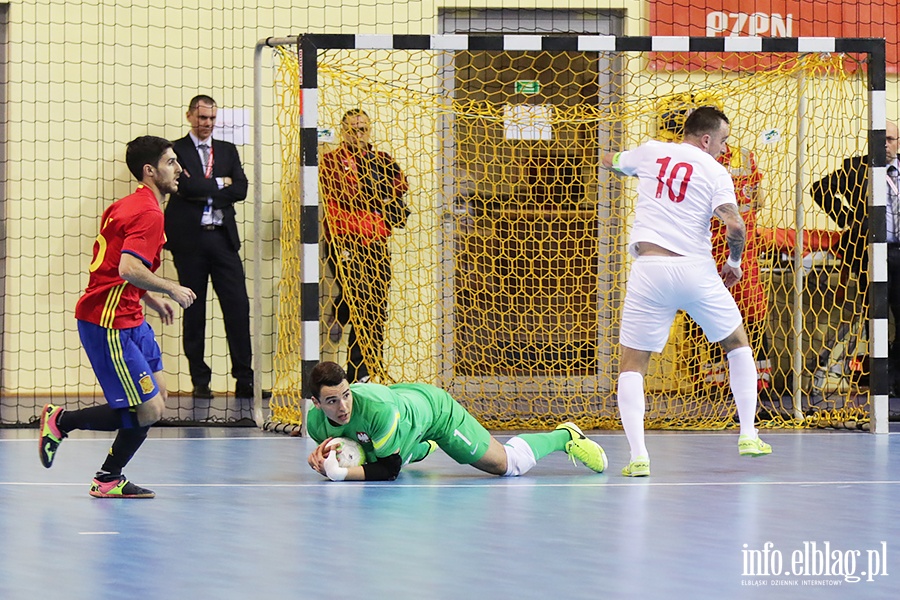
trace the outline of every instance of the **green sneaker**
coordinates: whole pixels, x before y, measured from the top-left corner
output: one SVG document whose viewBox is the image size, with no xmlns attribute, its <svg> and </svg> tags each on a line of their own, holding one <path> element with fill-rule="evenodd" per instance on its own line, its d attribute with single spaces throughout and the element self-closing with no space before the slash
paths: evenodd
<svg viewBox="0 0 900 600">
<path fill-rule="evenodd" d="M 91 496 L 99 498 L 155 498 L 155 492 L 136 485 L 127 480 L 122 474 L 117 478 L 108 482 L 95 478 L 92 482 L 89 492 Z"/>
<path fill-rule="evenodd" d="M 748 456 L 757 457 L 767 455 L 772 453 L 772 446 L 762 441 L 758 436 L 752 437 L 745 435 L 741 435 L 739 439 L 738 447 L 740 456 Z"/>
<path fill-rule="evenodd" d="M 50 404 L 46 404 L 42 409 L 40 423 L 39 454 L 42 465 L 46 468 L 50 468 L 54 460 L 57 449 L 63 439 L 67 437 L 65 433 L 61 432 L 58 427 L 57 422 L 64 409 L 60 407 Z"/>
<path fill-rule="evenodd" d="M 566 430 L 572 439 L 565 444 L 565 451 L 572 459 L 575 464 L 576 459 L 592 470 L 599 473 L 604 471 L 608 464 L 606 454 L 600 445 L 586 437 L 577 425 L 568 421 L 556 427 L 555 430 Z"/>
<path fill-rule="evenodd" d="M 622 475 L 628 477 L 645 477 L 650 475 L 650 461 L 648 457 L 642 456 L 630 462 L 626 467 L 621 470 Z"/>
</svg>

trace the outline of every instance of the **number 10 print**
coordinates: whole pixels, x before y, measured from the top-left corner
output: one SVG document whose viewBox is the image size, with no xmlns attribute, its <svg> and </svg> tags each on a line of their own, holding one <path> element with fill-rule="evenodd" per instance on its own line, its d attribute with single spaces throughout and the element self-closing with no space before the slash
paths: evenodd
<svg viewBox="0 0 900 600">
<path fill-rule="evenodd" d="M 655 161 L 661 166 L 657 177 L 658 183 L 656 194 L 656 198 L 662 197 L 664 187 L 668 190 L 668 200 L 678 203 L 683 201 L 688 187 L 693 169 L 691 164 L 683 162 L 675 163 L 669 171 L 669 166 L 671 161 L 671 157 L 663 157 Z M 678 187 L 678 193 L 674 192 L 676 184 Z"/>
</svg>

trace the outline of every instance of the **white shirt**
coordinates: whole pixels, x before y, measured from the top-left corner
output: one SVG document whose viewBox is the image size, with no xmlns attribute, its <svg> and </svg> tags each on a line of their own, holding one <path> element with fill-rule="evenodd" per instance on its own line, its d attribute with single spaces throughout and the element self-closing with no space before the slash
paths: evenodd
<svg viewBox="0 0 900 600">
<path fill-rule="evenodd" d="M 888 194 L 886 206 L 886 241 L 889 243 L 895 243 L 900 242 L 900 217 L 898 213 L 900 210 L 900 184 L 896 178 L 891 176 L 892 167 L 895 169 L 900 169 L 900 159 L 896 158 L 887 165 L 887 178 Z"/>
<path fill-rule="evenodd" d="M 201 226 L 212 225 L 221 226 L 223 223 L 223 215 L 221 210 L 212 208 L 213 201 L 211 197 L 207 199 L 207 206 L 201 217 Z M 193 132 L 189 132 L 189 136 L 194 144 L 204 170 L 203 176 L 205 177 L 205 171 L 207 167 L 206 160 L 203 151 L 199 146 L 205 143 L 208 147 L 209 156 L 212 156 L 212 138 L 210 137 L 205 140 L 200 140 Z M 224 179 L 216 176 L 215 180 L 219 189 L 224 188 Z"/>
<path fill-rule="evenodd" d="M 628 246 L 630 254 L 637 256 L 635 245 L 642 241 L 654 243 L 682 256 L 710 257 L 712 252 L 710 221 L 716 208 L 724 204 L 737 204 L 733 181 L 727 169 L 706 152 L 691 144 L 663 142 L 651 140 L 633 150 L 617 153 L 612 167 L 623 174 L 638 177 L 638 198 Z"/>
</svg>

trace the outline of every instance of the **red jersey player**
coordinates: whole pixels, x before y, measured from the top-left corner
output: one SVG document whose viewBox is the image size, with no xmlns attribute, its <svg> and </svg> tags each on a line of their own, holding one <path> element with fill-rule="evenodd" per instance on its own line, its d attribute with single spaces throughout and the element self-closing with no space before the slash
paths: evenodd
<svg viewBox="0 0 900 600">
<path fill-rule="evenodd" d="M 116 498 L 153 498 L 155 493 L 129 482 L 121 472 L 146 438 L 149 427 L 161 417 L 165 406 L 166 390 L 162 372 L 161 353 L 150 325 L 145 321 L 140 301 L 158 313 L 165 324 L 173 323 L 174 311 L 170 302 L 145 292 L 151 291 L 165 294 L 183 308 L 190 306 L 196 297 L 192 290 L 154 274 L 160 263 L 160 253 L 165 240 L 161 204 L 166 195 L 176 191 L 181 167 L 169 141 L 159 137 L 143 136 L 128 143 L 125 162 L 140 184 L 135 192 L 110 205 L 102 214 L 100 232 L 94 244 L 88 286 L 76 306 L 79 334 L 108 404 L 71 411 L 48 403 L 42 410 L 40 432 L 40 459 L 45 468 L 51 467 L 59 445 L 71 430 L 119 431 L 101 468 L 96 474 L 89 491 L 93 497 Z"/>
</svg>

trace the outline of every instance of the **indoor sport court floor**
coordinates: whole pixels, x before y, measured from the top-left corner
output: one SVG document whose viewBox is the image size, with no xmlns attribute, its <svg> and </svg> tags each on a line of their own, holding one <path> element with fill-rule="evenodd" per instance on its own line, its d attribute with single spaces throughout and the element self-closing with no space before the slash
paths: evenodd
<svg viewBox="0 0 900 600">
<path fill-rule="evenodd" d="M 456 464 L 440 451 L 388 483 L 329 483 L 305 465 L 312 441 L 243 428 L 156 428 L 126 473 L 136 482 L 158 492 L 154 500 L 99 500 L 87 496 L 88 484 L 112 438 L 76 433 L 62 444 L 54 468 L 45 471 L 39 464 L 34 430 L 0 430 L 0 600 L 35 598 L 248 599 L 587 599 L 900 598 L 900 436 L 835 431 L 767 433 L 776 453 L 764 459 L 739 458 L 734 433 L 648 433 L 654 475 L 644 479 L 627 479 L 617 474 L 628 454 L 622 432 L 593 434 L 610 456 L 612 467 L 602 475 L 571 465 L 563 453 L 552 454 L 522 479 L 499 479 Z"/>
</svg>

